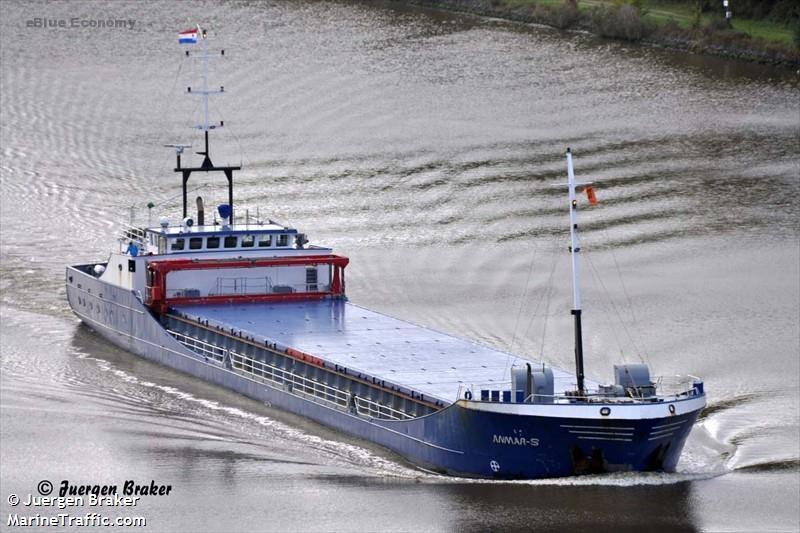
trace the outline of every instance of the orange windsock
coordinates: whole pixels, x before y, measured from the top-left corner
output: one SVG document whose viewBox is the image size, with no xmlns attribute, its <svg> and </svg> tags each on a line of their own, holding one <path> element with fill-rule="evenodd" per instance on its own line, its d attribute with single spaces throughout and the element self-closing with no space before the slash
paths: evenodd
<svg viewBox="0 0 800 533">
<path fill-rule="evenodd" d="M 585 189 L 587 196 L 588 199 L 591 205 L 595 205 L 598 203 L 593 187 L 589 186 L 588 185 Z"/>
</svg>

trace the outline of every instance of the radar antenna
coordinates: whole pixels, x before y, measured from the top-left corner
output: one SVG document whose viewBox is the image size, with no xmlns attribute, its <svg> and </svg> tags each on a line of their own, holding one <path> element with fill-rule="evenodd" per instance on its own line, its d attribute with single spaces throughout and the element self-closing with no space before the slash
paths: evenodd
<svg viewBox="0 0 800 533">
<path fill-rule="evenodd" d="M 177 165 L 176 163 L 177 168 L 181 168 L 181 156 L 185 149 L 191 148 L 191 144 L 165 144 L 164 147 L 170 148 L 174 148 L 176 153 L 177 161 Z"/>
</svg>

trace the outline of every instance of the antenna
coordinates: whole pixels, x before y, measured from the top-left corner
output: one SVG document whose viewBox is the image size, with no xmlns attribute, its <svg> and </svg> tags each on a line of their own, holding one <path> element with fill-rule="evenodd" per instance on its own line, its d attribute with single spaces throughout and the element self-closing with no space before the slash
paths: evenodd
<svg viewBox="0 0 800 533">
<path fill-rule="evenodd" d="M 202 164 L 198 167 L 180 167 L 180 154 L 189 145 L 172 145 L 176 148 L 178 164 L 174 170 L 182 173 L 183 209 L 183 217 L 188 217 L 187 198 L 187 183 L 191 173 L 196 171 L 211 172 L 223 172 L 228 182 L 228 204 L 231 210 L 230 219 L 230 224 L 233 225 L 233 170 L 240 170 L 242 166 L 215 166 L 211 160 L 209 148 L 209 131 L 224 126 L 222 120 L 217 124 L 211 124 L 209 120 L 208 99 L 209 95 L 224 93 L 224 86 L 220 86 L 218 90 L 210 90 L 208 83 L 209 59 L 225 56 L 224 49 L 217 52 L 210 52 L 208 46 L 208 32 L 198 26 L 196 32 L 200 34 L 203 42 L 203 50 L 199 53 L 185 52 L 186 56 L 195 59 L 202 60 L 202 88 L 187 87 L 187 94 L 201 96 L 203 104 L 203 123 L 193 127 L 204 132 L 204 150 L 196 153 L 204 156 Z"/>
<path fill-rule="evenodd" d="M 181 155 L 186 148 L 191 148 L 191 144 L 165 144 L 164 147 L 170 148 L 174 148 L 176 155 L 177 159 L 176 168 L 181 169 Z"/>
<path fill-rule="evenodd" d="M 219 89 L 210 90 L 208 84 L 209 64 L 209 60 L 215 58 L 224 56 L 224 49 L 217 52 L 210 52 L 208 46 L 208 31 L 198 27 L 198 31 L 201 35 L 203 44 L 203 50 L 199 53 L 192 53 L 187 50 L 185 56 L 202 61 L 202 88 L 187 87 L 187 94 L 198 95 L 202 97 L 203 111 L 203 123 L 193 127 L 196 129 L 204 131 L 205 145 L 204 151 L 196 153 L 205 156 L 203 165 L 210 164 L 208 141 L 208 131 L 219 127 L 223 127 L 224 123 L 221 121 L 217 124 L 211 124 L 209 120 L 209 110 L 208 99 L 209 95 L 220 94 L 224 93 L 224 86 L 220 86 Z"/>
</svg>

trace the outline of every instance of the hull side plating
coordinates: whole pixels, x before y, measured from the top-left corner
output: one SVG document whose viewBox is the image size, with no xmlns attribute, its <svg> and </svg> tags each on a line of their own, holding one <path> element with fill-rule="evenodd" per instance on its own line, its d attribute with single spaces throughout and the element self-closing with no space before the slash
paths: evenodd
<svg viewBox="0 0 800 533">
<path fill-rule="evenodd" d="M 486 410 L 479 402 L 458 401 L 434 413 L 409 420 L 382 420 L 360 415 L 353 411 L 334 407 L 249 378 L 229 369 L 208 362 L 200 355 L 187 348 L 170 335 L 134 292 L 105 283 L 75 268 L 67 268 L 67 296 L 72 309 L 87 325 L 113 344 L 144 358 L 226 388 L 387 448 L 425 468 L 449 474 L 504 479 L 552 477 L 612 471 L 674 470 L 686 439 L 699 413 L 690 403 L 699 399 L 672 402 L 679 407 L 674 414 L 640 419 L 598 418 L 578 418 L 554 415 L 552 405 L 545 416 Z"/>
</svg>

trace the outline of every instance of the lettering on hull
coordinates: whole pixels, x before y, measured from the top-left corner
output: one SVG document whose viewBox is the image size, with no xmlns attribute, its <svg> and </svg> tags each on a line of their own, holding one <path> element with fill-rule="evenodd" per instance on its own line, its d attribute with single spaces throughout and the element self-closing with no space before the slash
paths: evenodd
<svg viewBox="0 0 800 533">
<path fill-rule="evenodd" d="M 493 435 L 492 440 L 492 444 L 499 444 L 521 446 L 539 447 L 539 439 L 504 435 Z"/>
</svg>

